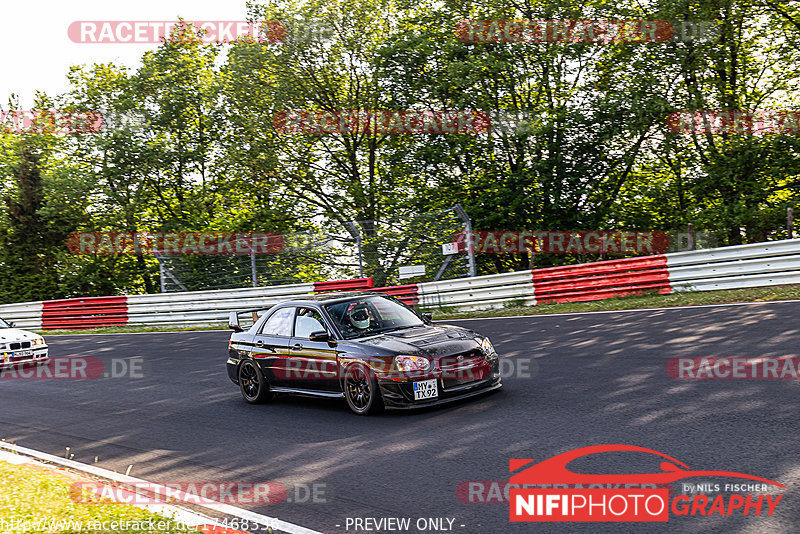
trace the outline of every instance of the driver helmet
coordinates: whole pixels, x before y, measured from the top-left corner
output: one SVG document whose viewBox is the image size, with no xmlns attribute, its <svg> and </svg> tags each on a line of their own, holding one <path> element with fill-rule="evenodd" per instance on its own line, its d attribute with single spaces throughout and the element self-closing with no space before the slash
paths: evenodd
<svg viewBox="0 0 800 534">
<path fill-rule="evenodd" d="M 348 313 L 350 323 L 356 328 L 362 330 L 367 329 L 370 324 L 370 320 L 366 305 L 364 302 L 353 307 Z"/>
</svg>

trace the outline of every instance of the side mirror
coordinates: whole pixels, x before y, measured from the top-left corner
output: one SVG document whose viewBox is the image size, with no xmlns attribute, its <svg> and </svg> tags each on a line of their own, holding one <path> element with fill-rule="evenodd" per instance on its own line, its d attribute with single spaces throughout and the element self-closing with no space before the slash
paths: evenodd
<svg viewBox="0 0 800 534">
<path fill-rule="evenodd" d="M 16 325 L 16 323 L 12 321 L 8 322 L 8 323 L 11 328 L 14 328 Z"/>
<path fill-rule="evenodd" d="M 330 341 L 330 336 L 328 332 L 324 330 L 319 330 L 321 331 L 316 331 L 309 334 L 310 341 L 314 341 L 323 342 Z"/>
<path fill-rule="evenodd" d="M 238 313 L 234 311 L 229 313 L 228 327 L 235 332 L 242 332 L 243 330 L 239 323 Z"/>
<path fill-rule="evenodd" d="M 432 320 L 432 314 L 430 313 L 422 313 L 422 318 L 427 322 L 431 322 Z"/>
</svg>

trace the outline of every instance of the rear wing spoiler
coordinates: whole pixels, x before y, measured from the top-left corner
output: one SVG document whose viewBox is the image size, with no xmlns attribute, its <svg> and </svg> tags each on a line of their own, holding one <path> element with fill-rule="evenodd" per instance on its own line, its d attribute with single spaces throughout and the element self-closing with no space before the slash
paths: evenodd
<svg viewBox="0 0 800 534">
<path fill-rule="evenodd" d="M 229 312 L 228 327 L 237 332 L 243 331 L 244 329 L 241 325 L 240 314 L 249 314 L 246 320 L 247 321 L 246 326 L 250 326 L 255 323 L 264 312 L 272 308 L 272 306 L 257 308 Z"/>
</svg>

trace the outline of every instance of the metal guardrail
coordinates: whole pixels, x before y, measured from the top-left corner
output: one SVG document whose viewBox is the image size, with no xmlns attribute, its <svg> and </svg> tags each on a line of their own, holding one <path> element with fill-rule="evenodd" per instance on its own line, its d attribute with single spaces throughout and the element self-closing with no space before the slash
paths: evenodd
<svg viewBox="0 0 800 534">
<path fill-rule="evenodd" d="M 800 283 L 800 239 L 794 239 L 721 248 L 596 262 L 592 263 L 373 289 L 371 279 L 362 279 L 251 288 L 77 299 L 0 305 L 0 317 L 17 323 L 20 328 L 37 329 L 44 327 L 70 328 L 100 326 L 112 324 L 165 325 L 225 325 L 229 312 L 252 308 L 265 308 L 285 300 L 333 290 L 384 291 L 408 303 L 425 308 L 448 308 L 458 310 L 471 310 L 505 306 L 511 304 L 534 305 L 544 303 L 595 300 L 650 291 L 665 293 L 673 291 L 730 289 Z"/>
<path fill-rule="evenodd" d="M 674 291 L 703 291 L 725 289 L 734 289 L 800 283 L 800 238 L 773 242 L 750 244 L 714 249 L 666 254 L 671 286 Z"/>
<path fill-rule="evenodd" d="M 347 280 L 338 280 L 314 283 L 314 291 L 317 293 L 326 292 L 349 291 L 373 288 L 373 277 L 369 278 L 363 278 Z"/>
<path fill-rule="evenodd" d="M 187 326 L 203 324 L 224 326 L 227 322 L 229 312 L 250 308 L 259 308 L 268 307 L 285 300 L 314 294 L 314 283 L 236 289 L 140 295 L 128 295 L 128 306 L 129 324 Z"/>
<path fill-rule="evenodd" d="M 699 265 L 687 265 L 669 268 L 670 279 L 673 283 L 678 282 L 696 280 L 707 278 L 750 275 L 759 274 L 791 272 L 800 272 L 800 255 L 784 257 L 777 257 L 765 259 L 756 259 L 710 263 Z"/>
<path fill-rule="evenodd" d="M 417 305 L 419 301 L 418 297 L 419 287 L 420 284 L 408 284 L 406 285 L 381 287 L 379 288 L 371 288 L 367 291 L 375 291 L 385 293 L 392 296 L 405 303 L 412 306 Z"/>
<path fill-rule="evenodd" d="M 530 270 L 516 272 L 418 284 L 419 288 L 419 305 L 426 308 L 442 307 L 447 308 L 455 308 L 459 310 L 471 310 L 494 307 L 501 307 L 509 303 L 520 302 L 525 305 L 535 305 L 534 290 Z"/>
<path fill-rule="evenodd" d="M 43 302 L 41 324 L 42 329 L 53 329 L 90 328 L 98 326 L 115 326 L 124 325 L 128 323 L 127 308 L 127 298 L 123 296 L 113 297 L 92 297 L 73 299 L 63 299 Z"/>
<path fill-rule="evenodd" d="M 6 320 L 15 322 L 16 327 L 24 329 L 32 329 L 36 330 L 41 329 L 43 305 L 41 301 L 32 302 L 0 305 L 0 317 Z"/>
<path fill-rule="evenodd" d="M 686 265 L 713 263 L 727 261 L 736 261 L 750 259 L 760 259 L 778 256 L 788 256 L 800 254 L 800 239 L 784 240 L 724 247 L 700 250 L 671 253 L 666 254 L 669 268 Z"/>
<path fill-rule="evenodd" d="M 660 255 L 603 261 L 587 264 L 533 270 L 534 292 L 539 303 L 557 303 L 600 300 L 615 297 L 640 294 L 647 292 L 669 293 L 671 291 L 665 256 Z"/>
</svg>

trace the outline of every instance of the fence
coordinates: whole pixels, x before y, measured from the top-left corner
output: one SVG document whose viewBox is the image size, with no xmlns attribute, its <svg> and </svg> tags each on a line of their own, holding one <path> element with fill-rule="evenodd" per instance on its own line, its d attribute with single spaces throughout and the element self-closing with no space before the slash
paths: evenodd
<svg viewBox="0 0 800 534">
<path fill-rule="evenodd" d="M 368 278 L 253 288 L 112 297 L 100 297 L 14 304 L 0 306 L 0 317 L 16 322 L 20 328 L 84 328 L 117 324 L 172 325 L 224 324 L 230 311 L 271 306 L 284 300 L 332 291 L 381 291 L 395 296 L 405 302 L 428 309 L 439 308 L 466 310 L 499 307 L 509 304 L 534 305 L 553 302 L 589 301 L 647 292 L 700 291 L 792 284 L 800 284 L 800 239 L 787 240 L 695 251 L 603 261 L 592 263 L 432 282 L 375 288 L 372 278 Z"/>
<path fill-rule="evenodd" d="M 334 279 L 371 277 L 384 283 L 402 283 L 406 279 L 417 281 L 457 278 L 470 275 L 475 260 L 463 254 L 442 255 L 442 245 L 448 244 L 471 223 L 459 204 L 451 208 L 433 212 L 409 214 L 401 217 L 359 221 L 312 231 L 291 233 L 278 236 L 268 253 L 258 253 L 247 234 L 233 234 L 232 240 L 237 246 L 238 254 L 155 254 L 159 269 L 161 292 L 177 292 L 282 285 L 308 282 L 318 277 Z"/>
</svg>

